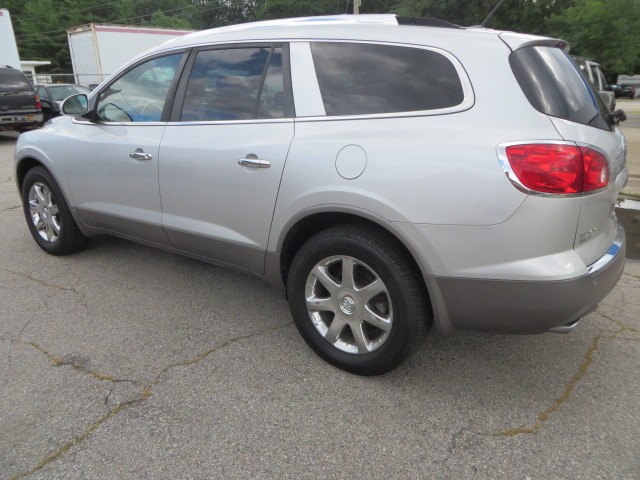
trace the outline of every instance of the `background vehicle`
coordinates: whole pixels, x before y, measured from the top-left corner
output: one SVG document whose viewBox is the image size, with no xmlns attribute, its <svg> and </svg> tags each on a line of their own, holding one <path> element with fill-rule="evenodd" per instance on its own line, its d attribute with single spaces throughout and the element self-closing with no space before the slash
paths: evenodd
<svg viewBox="0 0 640 480">
<path fill-rule="evenodd" d="M 156 27 L 152 28 L 137 26 L 109 25 L 93 24 L 75 27 L 67 30 L 68 40 L 73 70 L 84 83 L 97 85 L 113 73 L 122 65 L 137 55 L 170 39 L 192 32 L 188 30 L 169 29 Z"/>
<path fill-rule="evenodd" d="M 36 128 L 42 123 L 43 119 L 41 108 L 41 104 L 32 86 L 23 73 L 18 70 L 8 66 L 0 66 L 0 130 L 14 130 L 21 131 Z"/>
<path fill-rule="evenodd" d="M 35 85 L 36 92 L 40 99 L 42 106 L 43 119 L 46 121 L 56 116 L 60 116 L 60 107 L 63 100 L 72 95 L 83 93 L 89 94 L 90 90 L 80 85 L 68 84 L 48 84 L 46 85 Z"/>
<path fill-rule="evenodd" d="M 432 324 L 445 335 L 457 330 L 512 333 L 568 332 L 608 294 L 620 277 L 624 266 L 624 232 L 613 213 L 615 202 L 628 177 L 624 139 L 618 124 L 624 114 L 610 112 L 593 86 L 567 54 L 568 45 L 561 40 L 438 23 L 436 27 L 392 15 L 359 15 L 286 20 L 222 28 L 177 38 L 135 59 L 89 95 L 70 96 L 61 107 L 67 115 L 17 140 L 15 177 L 23 199 L 25 219 L 35 241 L 44 251 L 61 256 L 81 249 L 91 235 L 112 234 L 258 275 L 286 290 L 294 322 L 307 344 L 326 361 L 357 374 L 379 374 L 394 368 L 414 350 Z"/>
<path fill-rule="evenodd" d="M 576 57 L 574 59 L 580 68 L 591 82 L 595 85 L 596 89 L 611 112 L 615 109 L 615 94 L 609 87 L 601 67 L 598 63 Z"/>
</svg>

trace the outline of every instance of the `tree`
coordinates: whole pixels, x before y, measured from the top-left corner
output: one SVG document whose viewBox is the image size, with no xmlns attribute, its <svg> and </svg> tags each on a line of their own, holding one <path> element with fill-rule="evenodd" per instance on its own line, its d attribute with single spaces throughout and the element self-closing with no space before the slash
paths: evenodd
<svg viewBox="0 0 640 480">
<path fill-rule="evenodd" d="M 569 41 L 572 47 L 572 53 L 598 62 L 603 66 L 610 80 L 614 80 L 618 74 L 632 74 L 640 72 L 640 3 L 633 0 L 574 0 L 573 5 L 551 18 L 550 25 L 552 33 Z"/>
</svg>

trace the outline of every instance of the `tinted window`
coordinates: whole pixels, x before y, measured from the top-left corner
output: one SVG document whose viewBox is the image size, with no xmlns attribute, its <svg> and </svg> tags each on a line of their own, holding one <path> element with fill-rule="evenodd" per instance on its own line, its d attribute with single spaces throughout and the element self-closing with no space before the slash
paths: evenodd
<svg viewBox="0 0 640 480">
<path fill-rule="evenodd" d="M 0 70 L 0 91 L 18 92 L 21 91 L 33 91 L 33 87 L 22 73 L 14 69 L 4 68 Z"/>
<path fill-rule="evenodd" d="M 283 118 L 285 115 L 285 109 L 284 105 L 285 99 L 285 95 L 281 49 L 274 49 L 266 75 L 261 94 L 258 112 L 258 118 Z"/>
<path fill-rule="evenodd" d="M 130 70 L 122 76 L 101 93 L 98 102 L 97 113 L 99 120 L 118 122 L 139 122 L 160 121 L 168 92 L 183 54 L 176 54 L 170 56 L 154 59 L 141 64 Z"/>
<path fill-rule="evenodd" d="M 586 72 L 581 72 L 564 51 L 558 48 L 544 47 L 537 46 L 518 49 L 510 55 L 510 64 L 515 76 L 531 105 L 542 113 L 567 120 L 608 130 L 610 126 L 607 121 L 606 108 L 592 85 L 586 76 Z"/>
<path fill-rule="evenodd" d="M 327 115 L 351 115 L 417 111 L 439 109 L 456 106 L 463 102 L 464 95 L 460 79 L 454 66 L 448 59 L 439 53 L 422 49 L 383 45 L 344 43 L 329 43 L 320 42 L 312 44 L 312 53 L 322 97 Z"/>
<path fill-rule="evenodd" d="M 284 86 L 283 82 L 281 50 L 267 47 L 253 47 L 203 51 L 198 53 L 188 83 L 181 117 L 182 121 L 218 121 L 284 117 Z"/>
</svg>

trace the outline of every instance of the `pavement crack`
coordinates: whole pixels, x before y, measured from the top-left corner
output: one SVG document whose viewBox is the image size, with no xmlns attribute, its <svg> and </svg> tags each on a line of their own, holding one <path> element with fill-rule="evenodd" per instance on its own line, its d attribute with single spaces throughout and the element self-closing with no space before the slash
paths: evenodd
<svg viewBox="0 0 640 480">
<path fill-rule="evenodd" d="M 263 331 L 229 338 L 220 344 L 206 350 L 200 352 L 192 357 L 182 361 L 167 365 L 160 370 L 152 383 L 149 387 L 149 396 L 151 395 L 153 388 L 159 384 L 163 374 L 172 369 L 177 368 L 190 366 L 199 363 L 211 355 L 239 341 L 270 333 L 287 327 L 291 325 L 291 321 L 289 323 Z"/>
<path fill-rule="evenodd" d="M 88 368 L 73 361 L 63 359 L 63 358 L 53 354 L 37 343 L 33 342 L 27 342 L 26 344 L 34 348 L 47 357 L 51 364 L 56 367 L 69 366 L 82 373 L 90 376 L 99 381 L 104 381 L 114 383 L 122 382 L 139 383 L 135 381 L 127 379 L 118 379 L 111 375 L 105 374 Z"/>
<path fill-rule="evenodd" d="M 627 325 L 619 320 L 616 319 L 609 315 L 604 313 L 599 310 L 596 310 L 595 313 L 608 320 L 614 323 L 620 327 L 620 330 L 613 332 L 617 335 L 623 333 L 627 331 L 636 333 L 640 333 L 640 330 Z M 612 336 L 608 338 L 613 338 Z"/>
<path fill-rule="evenodd" d="M 15 210 L 22 208 L 22 205 L 13 205 L 13 206 L 2 208 L 4 209 L 0 209 L 0 213 L 2 213 Z"/>
<path fill-rule="evenodd" d="M 0 267 L 0 270 L 20 277 L 25 278 L 46 287 L 53 288 L 62 291 L 70 291 L 75 293 L 83 297 L 85 296 L 75 288 L 53 283 L 50 283 L 46 281 L 23 272 L 16 271 Z"/>
<path fill-rule="evenodd" d="M 435 462 L 442 465 L 446 465 L 453 456 L 458 446 L 457 443 L 460 437 L 465 432 L 473 435 L 482 436 L 492 437 L 494 434 L 488 433 L 478 432 L 470 429 L 468 426 L 463 426 L 458 430 L 454 432 L 449 443 L 446 454 L 445 459 Z"/>
<path fill-rule="evenodd" d="M 188 359 L 165 366 L 157 374 L 152 384 L 144 386 L 136 398 L 118 404 L 109 410 L 108 402 L 115 388 L 114 384 L 103 401 L 108 411 L 92 423 L 80 434 L 68 441 L 59 448 L 45 457 L 33 467 L 10 478 L 10 480 L 20 480 L 36 473 L 59 457 L 87 439 L 95 430 L 110 419 L 129 407 L 147 400 L 152 396 L 154 388 L 159 385 L 162 375 L 171 369 L 190 366 L 199 363 L 214 353 L 242 340 L 251 338 L 289 327 L 292 322 L 259 332 L 229 338 L 217 346 L 203 351 Z M 133 380 L 120 379 L 94 371 L 76 363 L 67 361 L 60 357 L 51 353 L 35 342 L 21 342 L 34 348 L 47 357 L 54 366 L 69 366 L 100 381 L 107 381 L 112 383 L 123 382 L 140 383 Z"/>
<path fill-rule="evenodd" d="M 494 436 L 507 436 L 509 437 L 521 434 L 535 434 L 543 427 L 544 423 L 570 399 L 578 383 L 584 378 L 593 362 L 594 358 L 594 354 L 598 351 L 604 332 L 600 331 L 593 339 L 591 344 L 585 353 L 583 359 L 576 372 L 565 387 L 562 393 L 555 399 L 551 405 L 537 415 L 537 420 L 532 425 L 511 428 L 500 430 L 493 433 Z"/>
<path fill-rule="evenodd" d="M 143 401 L 142 397 L 127 401 L 118 403 L 114 408 L 110 409 L 87 427 L 82 433 L 74 437 L 59 448 L 48 455 L 44 458 L 36 465 L 30 469 L 20 473 L 10 478 L 10 480 L 20 480 L 36 473 L 62 455 L 83 442 L 98 428 L 104 423 L 128 407 Z"/>
</svg>

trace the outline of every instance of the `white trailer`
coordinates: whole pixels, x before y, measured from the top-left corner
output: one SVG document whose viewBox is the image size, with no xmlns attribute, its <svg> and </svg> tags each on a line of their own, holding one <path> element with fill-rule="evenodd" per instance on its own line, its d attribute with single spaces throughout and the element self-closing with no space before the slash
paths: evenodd
<svg viewBox="0 0 640 480">
<path fill-rule="evenodd" d="M 16 69 L 20 70 L 21 66 L 10 15 L 8 10 L 4 9 L 0 9 L 0 66 L 8 65 Z"/>
<path fill-rule="evenodd" d="M 145 51 L 173 38 L 191 33 L 191 30 L 180 30 L 160 28 L 150 28 L 130 26 L 93 24 L 89 24 L 67 30 L 68 39 L 73 69 L 77 83 L 87 86 L 100 83 L 132 58 Z"/>
</svg>

